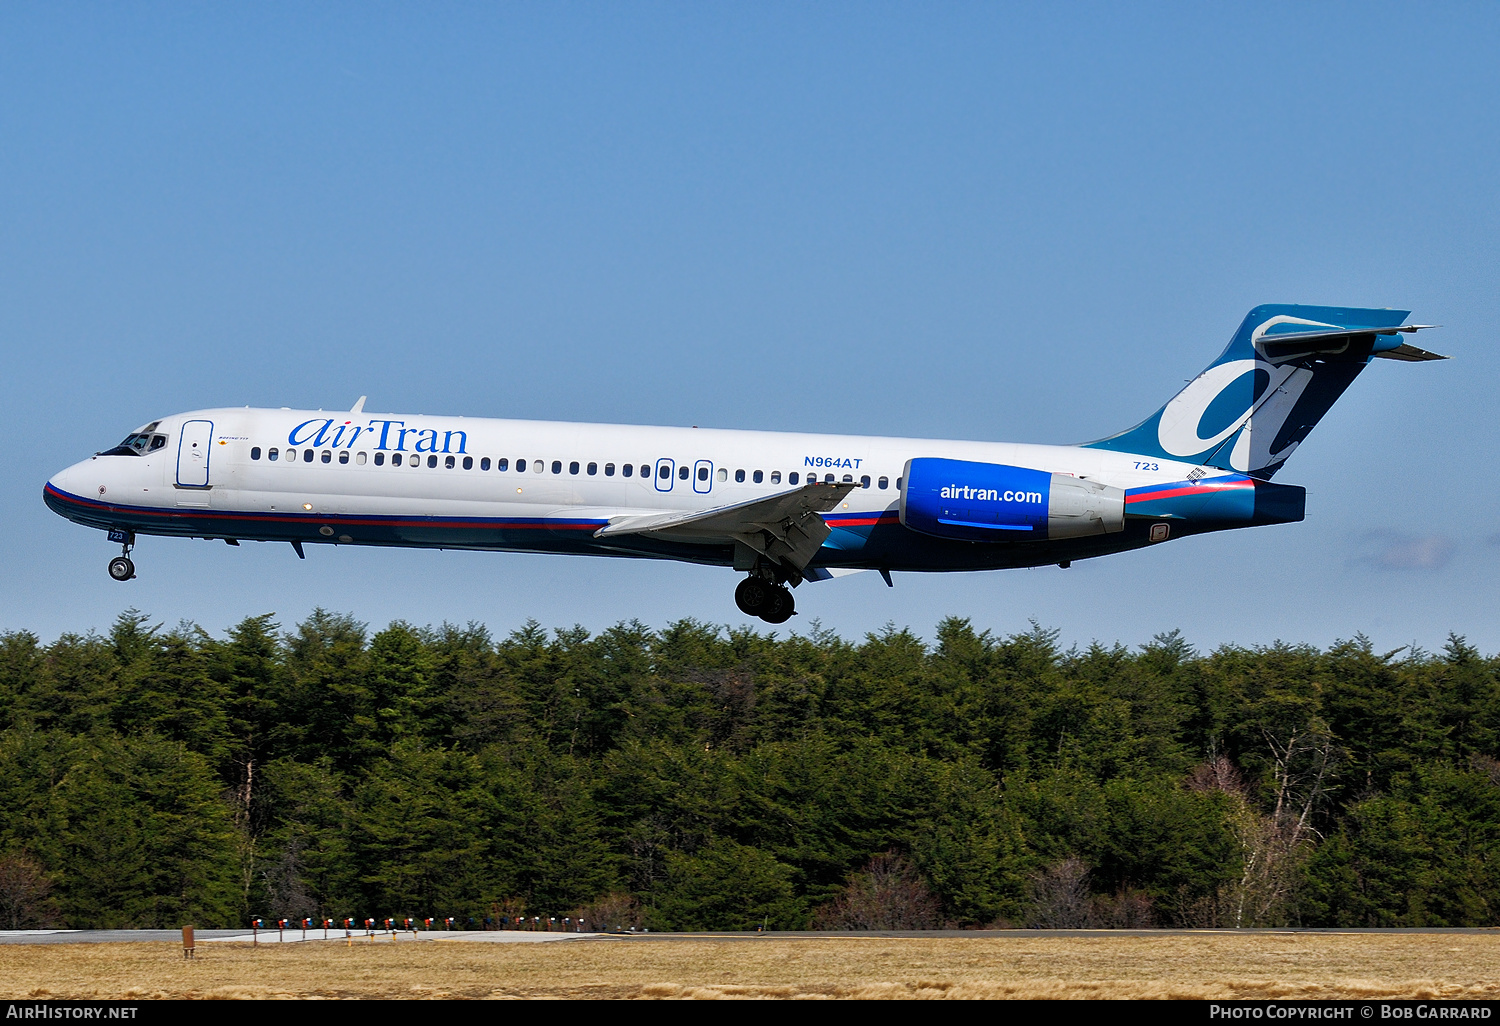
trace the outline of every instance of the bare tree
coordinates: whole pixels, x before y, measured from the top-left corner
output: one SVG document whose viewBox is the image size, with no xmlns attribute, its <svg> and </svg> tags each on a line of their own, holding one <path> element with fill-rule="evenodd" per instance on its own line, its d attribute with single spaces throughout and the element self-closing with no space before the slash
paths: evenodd
<svg viewBox="0 0 1500 1026">
<path fill-rule="evenodd" d="M 235 764 L 242 780 L 227 792 L 226 796 L 232 812 L 243 909 L 249 909 L 257 859 L 257 839 L 251 816 L 254 793 L 255 761 L 248 756 Z"/>
<path fill-rule="evenodd" d="M 1239 771 L 1227 757 L 1216 753 L 1211 748 L 1209 760 L 1195 767 L 1190 773 L 1187 782 L 1189 789 L 1198 792 L 1220 791 L 1243 798 L 1248 790 Z"/>
<path fill-rule="evenodd" d="M 1233 822 L 1244 854 L 1244 868 L 1238 891 L 1234 927 L 1285 924 L 1302 863 L 1313 843 L 1321 836 L 1312 825 L 1313 814 L 1326 796 L 1327 777 L 1336 750 L 1327 732 L 1308 728 L 1289 731 L 1284 740 L 1268 731 L 1263 731 L 1272 761 L 1276 798 L 1270 815 L 1256 815 L 1246 803 Z"/>
<path fill-rule="evenodd" d="M 1471 767 L 1477 772 L 1484 774 L 1493 785 L 1500 786 L 1500 761 L 1484 755 L 1477 754 L 1471 757 Z"/>
<path fill-rule="evenodd" d="M 270 913 L 275 917 L 297 920 L 314 915 L 318 910 L 318 904 L 303 879 L 303 862 L 301 856 L 306 841 L 299 836 L 291 839 L 283 850 L 280 857 L 263 871 L 263 877 L 268 893 Z"/>
<path fill-rule="evenodd" d="M 1030 901 L 1027 919 L 1027 926 L 1042 929 L 1077 929 L 1092 926 L 1092 921 L 1089 882 L 1089 867 L 1081 859 L 1070 857 L 1053 864 L 1030 877 L 1027 888 Z"/>
<path fill-rule="evenodd" d="M 843 892 L 819 909 L 814 920 L 814 927 L 831 930 L 924 930 L 937 928 L 941 922 L 939 901 L 915 868 L 896 852 L 890 851 L 873 857 L 860 872 L 851 875 Z"/>
<path fill-rule="evenodd" d="M 601 932 L 637 929 L 643 921 L 643 912 L 637 900 L 625 892 L 611 892 L 574 911 L 573 917 L 589 931 Z"/>
<path fill-rule="evenodd" d="M 1090 900 L 1089 917 L 1090 925 L 1111 929 L 1150 929 L 1156 926 L 1153 902 L 1149 894 L 1139 889 L 1125 887 L 1113 895 L 1097 895 Z"/>
<path fill-rule="evenodd" d="M 8 856 L 0 860 L 0 922 L 7 930 L 34 929 L 50 926 L 53 921 L 53 910 L 49 900 L 52 884 L 38 863 L 25 856 Z"/>
<path fill-rule="evenodd" d="M 1271 812 L 1258 812 L 1251 803 L 1249 790 L 1236 767 L 1221 755 L 1210 753 L 1210 759 L 1191 771 L 1186 786 L 1198 792 L 1221 791 L 1233 802 L 1229 820 L 1242 852 L 1242 875 L 1231 894 L 1221 895 L 1212 909 L 1195 906 L 1189 918 L 1199 925 L 1207 925 L 1206 919 L 1215 919 L 1235 928 L 1286 925 L 1303 859 L 1320 836 L 1312 824 L 1316 810 L 1327 798 L 1327 778 L 1337 752 L 1330 735 L 1313 725 L 1280 736 L 1263 730 L 1276 794 Z"/>
</svg>

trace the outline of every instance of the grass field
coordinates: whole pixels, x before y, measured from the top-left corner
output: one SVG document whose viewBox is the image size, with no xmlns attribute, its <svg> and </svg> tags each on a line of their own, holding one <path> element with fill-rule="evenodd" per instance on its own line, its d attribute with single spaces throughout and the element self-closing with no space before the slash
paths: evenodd
<svg viewBox="0 0 1500 1026">
<path fill-rule="evenodd" d="M 364 997 L 859 998 L 1500 998 L 1500 937 L 1496 934 L 1164 934 L 1153 936 L 1038 936 L 1021 933 L 967 937 L 675 939 L 587 939 L 541 944 L 492 944 L 437 941 L 378 943 L 315 942 L 291 945 L 199 944 L 196 961 L 184 962 L 179 946 L 159 943 L 0 945 L 0 994 L 12 998 L 360 998 Z"/>
</svg>

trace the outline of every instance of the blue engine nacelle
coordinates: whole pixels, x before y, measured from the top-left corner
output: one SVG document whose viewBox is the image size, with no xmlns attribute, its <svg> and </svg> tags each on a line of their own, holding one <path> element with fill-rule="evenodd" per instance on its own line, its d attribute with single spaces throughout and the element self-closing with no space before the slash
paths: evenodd
<svg viewBox="0 0 1500 1026">
<path fill-rule="evenodd" d="M 943 538 L 989 542 L 1056 540 L 1123 531 L 1125 490 L 1070 476 L 1014 466 L 933 458 L 916 458 L 907 462 L 899 510 L 901 523 L 912 530 Z"/>
</svg>

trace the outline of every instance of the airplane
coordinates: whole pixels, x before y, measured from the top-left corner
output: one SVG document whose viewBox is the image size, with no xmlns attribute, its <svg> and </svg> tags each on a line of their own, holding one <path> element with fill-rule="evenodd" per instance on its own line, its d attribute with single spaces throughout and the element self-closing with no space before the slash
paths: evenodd
<svg viewBox="0 0 1500 1026">
<path fill-rule="evenodd" d="M 135 577 L 132 550 L 138 535 L 288 542 L 302 559 L 305 544 L 396 546 L 657 558 L 728 567 L 742 574 L 734 599 L 742 613 L 779 625 L 795 614 L 792 587 L 864 570 L 878 571 L 889 586 L 892 572 L 981 570 L 1060 565 L 1212 531 L 1302 521 L 1306 489 L 1270 480 L 1325 413 L 1373 358 L 1415 362 L 1448 358 L 1406 344 L 1401 337 L 1436 325 L 1404 324 L 1410 311 L 1265 304 L 1249 312 L 1220 356 L 1145 422 L 1105 439 L 1065 446 L 366 413 L 364 396 L 347 412 L 237 408 L 201 410 L 152 420 L 113 447 L 57 473 L 44 487 L 45 503 L 68 520 L 106 532 L 122 549 L 107 568 L 117 582 Z"/>
</svg>

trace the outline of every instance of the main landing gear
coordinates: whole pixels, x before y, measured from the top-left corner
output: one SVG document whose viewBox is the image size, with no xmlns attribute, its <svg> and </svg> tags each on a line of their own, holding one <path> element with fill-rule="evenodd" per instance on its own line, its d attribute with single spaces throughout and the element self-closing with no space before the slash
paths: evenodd
<svg viewBox="0 0 1500 1026">
<path fill-rule="evenodd" d="M 740 583 L 735 590 L 735 600 L 739 609 L 748 615 L 756 616 L 769 623 L 780 624 L 788 620 L 795 613 L 795 602 L 790 589 L 770 579 L 759 576 L 751 576 Z"/>
<path fill-rule="evenodd" d="M 133 561 L 129 558 L 134 544 L 134 533 L 118 531 L 110 531 L 110 541 L 119 541 L 122 545 L 122 554 L 110 560 L 108 564 L 108 573 L 112 579 L 122 582 L 135 578 L 135 567 Z"/>
</svg>

